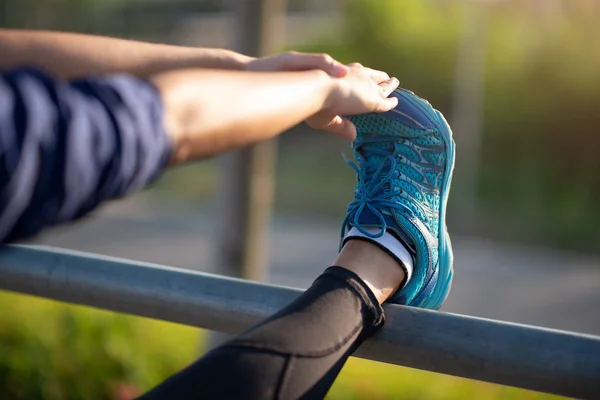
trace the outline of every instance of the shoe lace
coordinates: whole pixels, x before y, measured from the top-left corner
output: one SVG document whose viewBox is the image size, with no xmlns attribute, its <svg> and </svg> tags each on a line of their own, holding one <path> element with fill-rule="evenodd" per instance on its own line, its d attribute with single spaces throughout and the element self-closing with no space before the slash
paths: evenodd
<svg viewBox="0 0 600 400">
<path fill-rule="evenodd" d="M 384 208 L 396 209 L 400 211 L 412 211 L 402 204 L 392 199 L 404 192 L 398 187 L 389 183 L 396 174 L 397 158 L 402 160 L 403 156 L 399 155 L 398 143 L 387 138 L 377 137 L 356 139 L 355 148 L 360 149 L 363 154 L 378 155 L 384 157 L 381 162 L 375 157 L 363 157 L 360 166 L 347 158 L 345 154 L 342 154 L 345 160 L 355 171 L 358 177 L 358 185 L 354 200 L 349 204 L 345 219 L 342 224 L 342 237 L 350 221 L 350 216 L 353 215 L 352 224 L 358 231 L 370 238 L 378 238 L 383 236 L 387 228 L 385 217 L 380 210 Z M 373 233 L 368 231 L 359 221 L 360 217 L 366 208 L 379 220 L 381 228 L 379 232 Z M 391 142 L 392 149 L 379 147 L 382 142 Z"/>
</svg>

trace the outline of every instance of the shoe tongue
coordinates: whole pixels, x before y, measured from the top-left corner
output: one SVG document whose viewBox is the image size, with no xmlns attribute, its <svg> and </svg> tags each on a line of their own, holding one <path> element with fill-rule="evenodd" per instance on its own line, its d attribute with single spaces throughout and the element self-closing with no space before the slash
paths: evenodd
<svg viewBox="0 0 600 400">
<path fill-rule="evenodd" d="M 371 175 L 376 170 L 378 166 L 384 164 L 383 168 L 377 176 L 373 178 L 377 180 L 377 182 L 373 182 L 373 186 L 379 184 L 381 179 L 385 178 L 387 175 L 391 166 L 389 161 L 386 161 L 386 157 L 382 155 L 378 154 L 369 154 L 368 156 L 369 164 L 371 164 L 370 171 Z M 365 144 L 365 152 L 368 152 L 368 148 L 373 149 L 373 148 L 382 149 L 389 149 L 390 144 L 386 142 L 377 142 Z M 391 191 L 391 186 L 389 181 L 387 181 L 383 184 L 382 188 L 377 191 L 376 195 L 387 192 Z M 363 160 L 367 159 L 361 152 L 361 156 Z"/>
<path fill-rule="evenodd" d="M 388 229 L 386 231 L 392 235 L 404 245 L 404 246 L 413 256 L 416 255 L 416 250 L 413 241 L 403 232 L 399 229 L 390 228 L 398 225 L 393 216 L 386 211 L 381 210 Z M 379 217 L 372 212 L 369 208 L 365 207 L 360 214 L 357 222 L 363 227 L 374 227 L 381 228 L 381 221 Z"/>
</svg>

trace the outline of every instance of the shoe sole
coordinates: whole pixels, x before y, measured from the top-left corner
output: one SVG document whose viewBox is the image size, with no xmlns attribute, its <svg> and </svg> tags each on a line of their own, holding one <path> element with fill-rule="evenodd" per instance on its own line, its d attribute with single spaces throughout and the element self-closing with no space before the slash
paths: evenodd
<svg viewBox="0 0 600 400">
<path fill-rule="evenodd" d="M 446 149 L 446 157 L 448 168 L 446 168 L 442 185 L 441 200 L 441 207 L 439 216 L 440 220 L 438 236 L 439 242 L 437 281 L 431 293 L 427 298 L 420 306 L 424 308 L 439 309 L 447 297 L 450 290 L 453 276 L 453 254 L 449 235 L 447 231 L 446 220 L 446 211 L 453 172 L 455 160 L 455 146 L 452 131 L 449 125 L 442 114 L 436 110 L 425 100 L 420 98 L 410 91 L 403 89 L 396 90 L 403 98 L 422 111 L 436 126 L 444 141 Z"/>
</svg>

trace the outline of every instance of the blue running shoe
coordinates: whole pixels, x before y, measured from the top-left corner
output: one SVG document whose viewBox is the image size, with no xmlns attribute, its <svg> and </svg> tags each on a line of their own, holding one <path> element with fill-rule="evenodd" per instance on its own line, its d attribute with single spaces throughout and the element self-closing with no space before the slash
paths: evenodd
<svg viewBox="0 0 600 400">
<path fill-rule="evenodd" d="M 445 220 L 446 208 L 454 164 L 455 146 L 450 128 L 441 113 L 433 108 L 427 101 L 404 89 L 398 89 L 391 95 L 398 98 L 398 105 L 389 112 L 358 115 L 350 117 L 357 129 L 357 137 L 353 144 L 355 162 L 346 160 L 356 170 L 358 183 L 354 193 L 355 199 L 349 204 L 342 228 L 342 238 L 353 227 L 369 238 L 380 238 L 387 231 L 399 239 L 412 254 L 414 265 L 412 278 L 388 301 L 395 303 L 424 308 L 438 309 L 445 300 L 450 289 L 453 272 L 453 254 Z"/>
</svg>

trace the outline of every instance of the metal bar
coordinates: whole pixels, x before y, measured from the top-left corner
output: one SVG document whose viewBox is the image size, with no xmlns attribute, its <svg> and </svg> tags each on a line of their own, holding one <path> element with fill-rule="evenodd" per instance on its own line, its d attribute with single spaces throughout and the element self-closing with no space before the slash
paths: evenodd
<svg viewBox="0 0 600 400">
<path fill-rule="evenodd" d="M 286 305 L 300 294 L 300 290 L 217 276 L 173 268 L 50 248 L 8 246 L 0 250 L 0 288 L 54 299 L 231 333 L 240 332 Z M 359 357 L 474 379 L 578 398 L 600 398 L 600 337 L 586 335 L 392 305 L 385 306 L 387 323 L 381 331 L 362 345 L 355 355 Z"/>
</svg>

